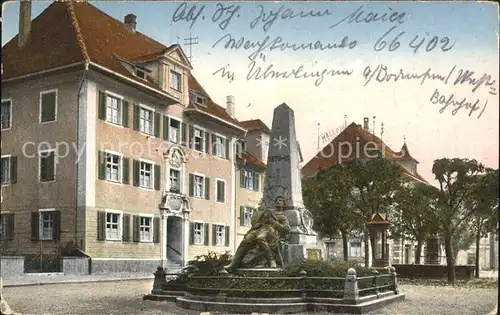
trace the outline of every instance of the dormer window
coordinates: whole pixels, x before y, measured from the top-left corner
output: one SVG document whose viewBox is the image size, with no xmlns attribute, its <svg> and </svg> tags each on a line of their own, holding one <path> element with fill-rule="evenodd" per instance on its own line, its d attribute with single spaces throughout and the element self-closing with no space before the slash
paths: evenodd
<svg viewBox="0 0 500 315">
<path fill-rule="evenodd" d="M 190 94 L 190 101 L 193 103 L 204 106 L 206 105 L 206 99 L 204 96 L 191 91 Z"/>
<path fill-rule="evenodd" d="M 171 70 L 170 73 L 170 87 L 175 90 L 177 91 L 181 91 L 181 74 L 175 71 Z"/>
<path fill-rule="evenodd" d="M 140 78 L 143 79 L 147 78 L 146 77 L 146 75 L 144 71 L 140 69 L 136 69 L 135 71 L 135 75 Z"/>
</svg>

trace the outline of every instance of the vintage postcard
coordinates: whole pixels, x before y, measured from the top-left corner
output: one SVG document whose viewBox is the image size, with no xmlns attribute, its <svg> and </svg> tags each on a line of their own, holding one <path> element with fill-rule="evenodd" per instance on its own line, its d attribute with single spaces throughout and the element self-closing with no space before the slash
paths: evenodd
<svg viewBox="0 0 500 315">
<path fill-rule="evenodd" d="M 2 3 L 1 93 L 1 213 L 0 217 L 1 303 L 2 313 L 67 314 L 155 313 L 184 314 L 197 311 L 241 313 L 487 314 L 497 308 L 498 266 L 499 54 L 499 8 L 497 2 L 455 1 L 230 1 L 22 1 Z M 18 284 L 49 284 L 42 290 Z"/>
</svg>

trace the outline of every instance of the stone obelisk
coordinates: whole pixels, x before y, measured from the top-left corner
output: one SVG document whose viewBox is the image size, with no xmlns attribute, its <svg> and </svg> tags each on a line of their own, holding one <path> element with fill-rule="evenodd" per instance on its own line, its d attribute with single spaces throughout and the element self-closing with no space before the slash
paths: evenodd
<svg viewBox="0 0 500 315">
<path fill-rule="evenodd" d="M 301 158 L 301 154 L 296 136 L 294 112 L 287 104 L 283 103 L 274 109 L 268 154 L 266 175 L 263 196 L 259 208 L 264 209 L 274 208 L 275 197 L 282 196 L 285 200 L 285 211 L 291 227 L 289 237 L 284 249 L 284 258 L 287 263 L 304 259 L 314 254 L 322 256 L 322 245 L 317 239 L 317 233 L 313 231 L 313 220 L 309 211 L 305 209 L 303 204 L 301 180 L 299 163 Z"/>
</svg>

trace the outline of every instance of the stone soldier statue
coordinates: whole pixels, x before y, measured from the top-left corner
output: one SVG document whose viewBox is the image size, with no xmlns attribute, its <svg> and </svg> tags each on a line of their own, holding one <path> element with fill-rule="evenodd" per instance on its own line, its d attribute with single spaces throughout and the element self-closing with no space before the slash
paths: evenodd
<svg viewBox="0 0 500 315">
<path fill-rule="evenodd" d="M 256 212 L 252 218 L 252 225 L 239 246 L 235 254 L 231 263 L 224 268 L 229 271 L 239 267 L 265 267 L 276 268 L 276 255 L 279 251 L 280 239 L 284 237 L 290 230 L 290 226 L 287 217 L 283 211 L 284 203 L 284 198 L 280 196 L 275 199 L 275 212 L 271 209 Z"/>
</svg>

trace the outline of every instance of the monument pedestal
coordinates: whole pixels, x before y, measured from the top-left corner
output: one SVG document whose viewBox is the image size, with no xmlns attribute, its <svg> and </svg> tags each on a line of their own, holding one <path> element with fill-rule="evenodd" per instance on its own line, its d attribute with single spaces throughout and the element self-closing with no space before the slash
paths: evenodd
<svg viewBox="0 0 500 315">
<path fill-rule="evenodd" d="M 317 242 L 317 235 L 311 235 L 299 233 L 290 233 L 288 242 L 284 244 L 283 249 L 283 259 L 286 265 L 303 261 L 308 260 L 318 260 L 322 259 L 323 255 L 323 246 Z"/>
</svg>

